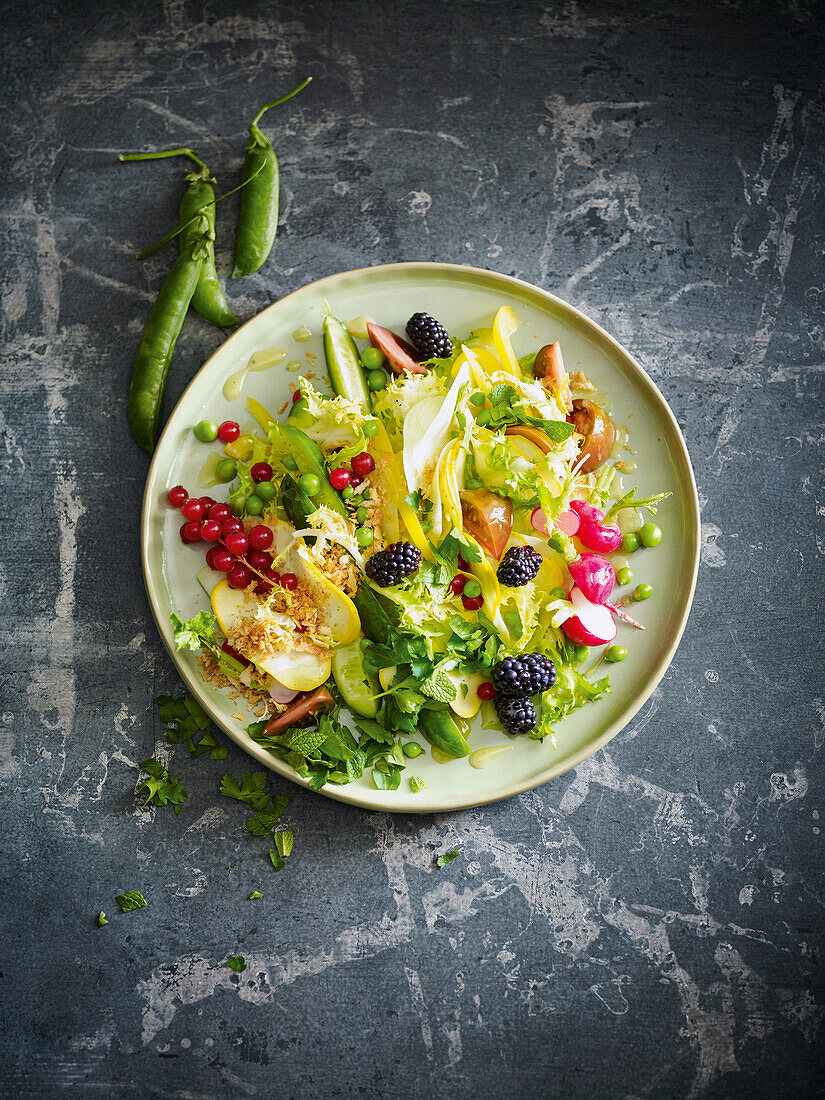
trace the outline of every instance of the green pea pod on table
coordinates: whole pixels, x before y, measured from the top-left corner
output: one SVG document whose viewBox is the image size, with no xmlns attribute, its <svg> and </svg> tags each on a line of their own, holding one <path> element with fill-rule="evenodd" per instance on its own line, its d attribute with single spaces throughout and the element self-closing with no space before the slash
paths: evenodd
<svg viewBox="0 0 825 1100">
<path fill-rule="evenodd" d="M 242 176 L 243 188 L 240 201 L 240 216 L 236 245 L 233 278 L 254 273 L 260 269 L 270 253 L 277 231 L 279 208 L 279 169 L 277 157 L 271 144 L 259 128 L 258 122 L 266 111 L 287 101 L 303 89 L 312 80 L 311 76 L 289 93 L 262 107 L 250 125 Z"/>
<path fill-rule="evenodd" d="M 120 155 L 120 161 L 154 160 L 186 155 L 197 167 L 185 175 L 187 186 L 180 204 L 180 249 L 184 249 L 187 236 L 207 234 L 206 254 L 198 283 L 191 304 L 205 319 L 220 327 L 236 326 L 240 323 L 228 304 L 216 270 L 214 249 L 215 231 L 215 212 L 216 202 L 214 188 L 215 180 L 208 168 L 192 149 L 181 148 L 173 150 L 145 153 Z M 197 214 L 206 219 L 204 224 Z"/>
<path fill-rule="evenodd" d="M 143 334 L 133 369 L 128 405 L 128 419 L 134 436 L 139 445 L 149 453 L 154 448 L 166 377 L 174 348 L 198 282 L 205 257 L 208 238 L 206 232 L 192 237 L 176 259 L 155 301 Z"/>
</svg>

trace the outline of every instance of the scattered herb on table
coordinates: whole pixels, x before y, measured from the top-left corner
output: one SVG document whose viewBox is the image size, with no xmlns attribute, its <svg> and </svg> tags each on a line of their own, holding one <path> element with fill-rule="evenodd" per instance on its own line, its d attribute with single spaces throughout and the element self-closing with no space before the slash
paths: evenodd
<svg viewBox="0 0 825 1100">
<path fill-rule="evenodd" d="M 442 869 L 460 855 L 459 850 L 452 850 L 438 856 L 435 862 L 437 868 Z"/>
<path fill-rule="evenodd" d="M 187 794 L 185 788 L 175 779 L 169 775 L 167 770 L 156 758 L 150 758 L 141 762 L 140 767 L 147 773 L 148 778 L 141 783 L 138 790 L 148 792 L 143 805 L 151 804 L 161 806 L 168 804 L 173 804 L 177 815 L 181 813 Z"/>
<path fill-rule="evenodd" d="M 105 915 L 105 911 L 100 911 L 97 916 L 96 921 L 97 927 L 101 927 L 109 923 Z"/>
<path fill-rule="evenodd" d="M 225 961 L 223 965 L 240 974 L 248 968 L 245 958 L 241 955 L 237 956 L 231 956 Z"/>
<path fill-rule="evenodd" d="M 248 900 L 254 900 L 262 898 L 263 894 L 255 889 L 249 896 Z"/>
<path fill-rule="evenodd" d="M 144 907 L 146 907 L 147 903 L 140 891 L 133 891 L 123 895 L 119 895 L 115 899 L 120 908 L 123 913 L 129 912 Z"/>
</svg>

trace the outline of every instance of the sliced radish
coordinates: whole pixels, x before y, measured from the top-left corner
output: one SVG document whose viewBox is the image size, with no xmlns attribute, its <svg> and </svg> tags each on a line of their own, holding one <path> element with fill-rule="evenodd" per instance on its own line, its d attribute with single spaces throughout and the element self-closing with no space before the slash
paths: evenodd
<svg viewBox="0 0 825 1100">
<path fill-rule="evenodd" d="M 563 622 L 562 629 L 573 642 L 584 645 L 602 645 L 612 641 L 616 635 L 616 626 L 610 611 L 605 606 L 590 602 L 578 588 L 574 586 L 569 597 L 576 611 L 575 615 Z"/>
<path fill-rule="evenodd" d="M 604 514 L 601 510 L 590 504 L 584 501 L 578 500 L 574 500 L 570 502 L 570 509 L 574 511 L 579 517 L 583 524 L 600 524 L 604 518 Z"/>
<path fill-rule="evenodd" d="M 269 688 L 269 693 L 274 702 L 281 704 L 288 704 L 300 694 L 300 692 L 286 687 L 274 679 Z"/>
<path fill-rule="evenodd" d="M 413 358 L 414 350 L 408 343 L 389 330 L 372 322 L 368 322 L 366 327 L 372 345 L 384 353 L 391 369 L 396 374 L 402 375 L 406 373 L 417 374 L 426 373 L 426 369 Z"/>
<path fill-rule="evenodd" d="M 559 531 L 569 537 L 577 534 L 582 521 L 578 513 L 571 508 L 560 513 L 556 521 L 556 526 Z"/>
<path fill-rule="evenodd" d="M 590 553 L 583 553 L 578 559 L 569 563 L 568 568 L 576 586 L 590 602 L 597 604 L 605 604 L 609 598 L 615 583 L 615 573 L 612 565 L 607 559 L 598 554 Z"/>
<path fill-rule="evenodd" d="M 552 533 L 552 528 L 544 511 L 540 508 L 535 508 L 531 514 L 530 520 L 532 528 L 541 534 L 549 537 Z"/>
<path fill-rule="evenodd" d="M 622 531 L 616 526 L 582 522 L 578 532 L 578 537 L 582 544 L 589 550 L 602 553 L 614 551 L 619 547 L 622 541 Z"/>
</svg>

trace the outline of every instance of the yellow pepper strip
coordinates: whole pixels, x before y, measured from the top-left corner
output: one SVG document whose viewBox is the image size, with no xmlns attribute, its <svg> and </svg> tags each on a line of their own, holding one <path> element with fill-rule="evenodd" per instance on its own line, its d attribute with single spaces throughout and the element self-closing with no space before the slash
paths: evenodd
<svg viewBox="0 0 825 1100">
<path fill-rule="evenodd" d="M 501 614 L 501 591 L 495 570 L 487 561 L 483 550 L 479 547 L 482 561 L 470 563 L 470 570 L 480 584 L 484 601 L 484 611 L 493 622 L 501 637 L 508 645 L 512 643 L 512 638 L 509 630 Z"/>
<path fill-rule="evenodd" d="M 376 474 L 381 500 L 380 524 L 386 542 L 398 542 L 400 532 L 398 515 L 399 511 L 397 483 L 395 469 L 395 456 L 387 433 L 380 421 L 375 421 L 378 425 L 378 432 L 373 438 L 371 449 L 373 450 L 376 462 Z"/>
<path fill-rule="evenodd" d="M 246 435 L 241 435 L 238 439 L 231 443 L 227 444 L 224 449 L 226 455 L 244 462 L 249 461 L 254 449 L 254 438 Z"/>
<path fill-rule="evenodd" d="M 463 479 L 463 472 L 466 459 L 466 454 L 461 445 L 461 440 L 455 440 L 449 446 L 440 463 L 441 468 L 439 474 L 440 488 L 443 506 L 451 523 L 459 532 L 463 532 L 463 516 L 459 491 L 459 486 Z"/>
<path fill-rule="evenodd" d="M 469 342 L 470 346 L 477 352 L 481 349 L 487 351 L 492 354 L 495 353 L 495 349 L 494 334 L 492 328 L 481 328 L 474 331 L 473 335 Z"/>
<path fill-rule="evenodd" d="M 495 355 L 483 348 L 467 348 L 468 360 L 471 364 L 471 370 L 474 358 L 475 362 L 474 380 L 479 387 L 488 391 L 492 384 L 488 376 L 502 369 L 501 365 Z"/>
<path fill-rule="evenodd" d="M 462 351 L 454 362 L 451 368 L 451 378 L 455 379 L 465 362 L 467 362 L 466 349 L 462 346 Z"/>
<path fill-rule="evenodd" d="M 406 499 L 406 495 L 403 491 L 406 487 L 406 481 L 404 476 L 402 454 L 392 456 L 396 482 L 399 487 L 396 498 L 399 515 L 412 541 L 426 559 L 432 560 L 432 554 L 430 546 L 415 512 Z"/>
<path fill-rule="evenodd" d="M 496 350 L 504 370 L 510 372 L 517 380 L 522 378 L 521 372 L 510 342 L 510 337 L 517 331 L 519 324 L 515 311 L 510 306 L 503 306 L 499 310 L 494 321 L 493 331 Z"/>
<path fill-rule="evenodd" d="M 265 433 L 268 433 L 271 426 L 278 422 L 275 419 L 262 404 L 252 397 L 248 397 L 246 403 L 248 411 L 252 414 Z"/>
</svg>

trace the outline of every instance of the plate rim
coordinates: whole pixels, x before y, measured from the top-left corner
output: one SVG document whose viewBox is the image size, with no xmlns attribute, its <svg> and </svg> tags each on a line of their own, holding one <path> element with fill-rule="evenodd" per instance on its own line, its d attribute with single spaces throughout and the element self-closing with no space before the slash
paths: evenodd
<svg viewBox="0 0 825 1100">
<path fill-rule="evenodd" d="M 232 331 L 198 368 L 167 416 L 150 461 L 143 492 L 140 538 L 143 583 L 156 628 L 176 670 L 218 727 L 245 752 L 273 772 L 311 792 L 363 809 L 382 812 L 423 814 L 455 812 L 501 801 L 537 788 L 575 768 L 604 747 L 628 725 L 653 694 L 669 668 L 683 636 L 695 596 L 701 551 L 701 511 L 694 471 L 684 436 L 677 420 L 661 390 L 631 352 L 597 322 L 574 305 L 524 279 L 476 266 L 433 261 L 401 261 L 336 272 L 310 281 L 273 302 Z M 687 475 L 687 494 L 690 505 L 689 525 L 694 527 L 691 549 L 689 590 L 671 642 L 648 672 L 646 687 L 603 732 L 598 739 L 505 792 L 465 799 L 438 806 L 416 806 L 403 797 L 397 805 L 377 801 L 371 794 L 348 785 L 327 784 L 318 791 L 285 763 L 272 757 L 244 733 L 245 741 L 213 712 L 205 685 L 194 675 L 175 648 L 168 625 L 162 620 L 149 561 L 149 521 L 153 497 L 150 492 L 159 476 L 161 447 L 179 408 L 210 363 L 243 329 L 295 296 L 332 280 L 374 272 L 394 273 L 429 270 L 467 273 L 494 279 L 528 290 L 567 311 L 627 360 L 650 391 L 673 432 Z"/>
</svg>

